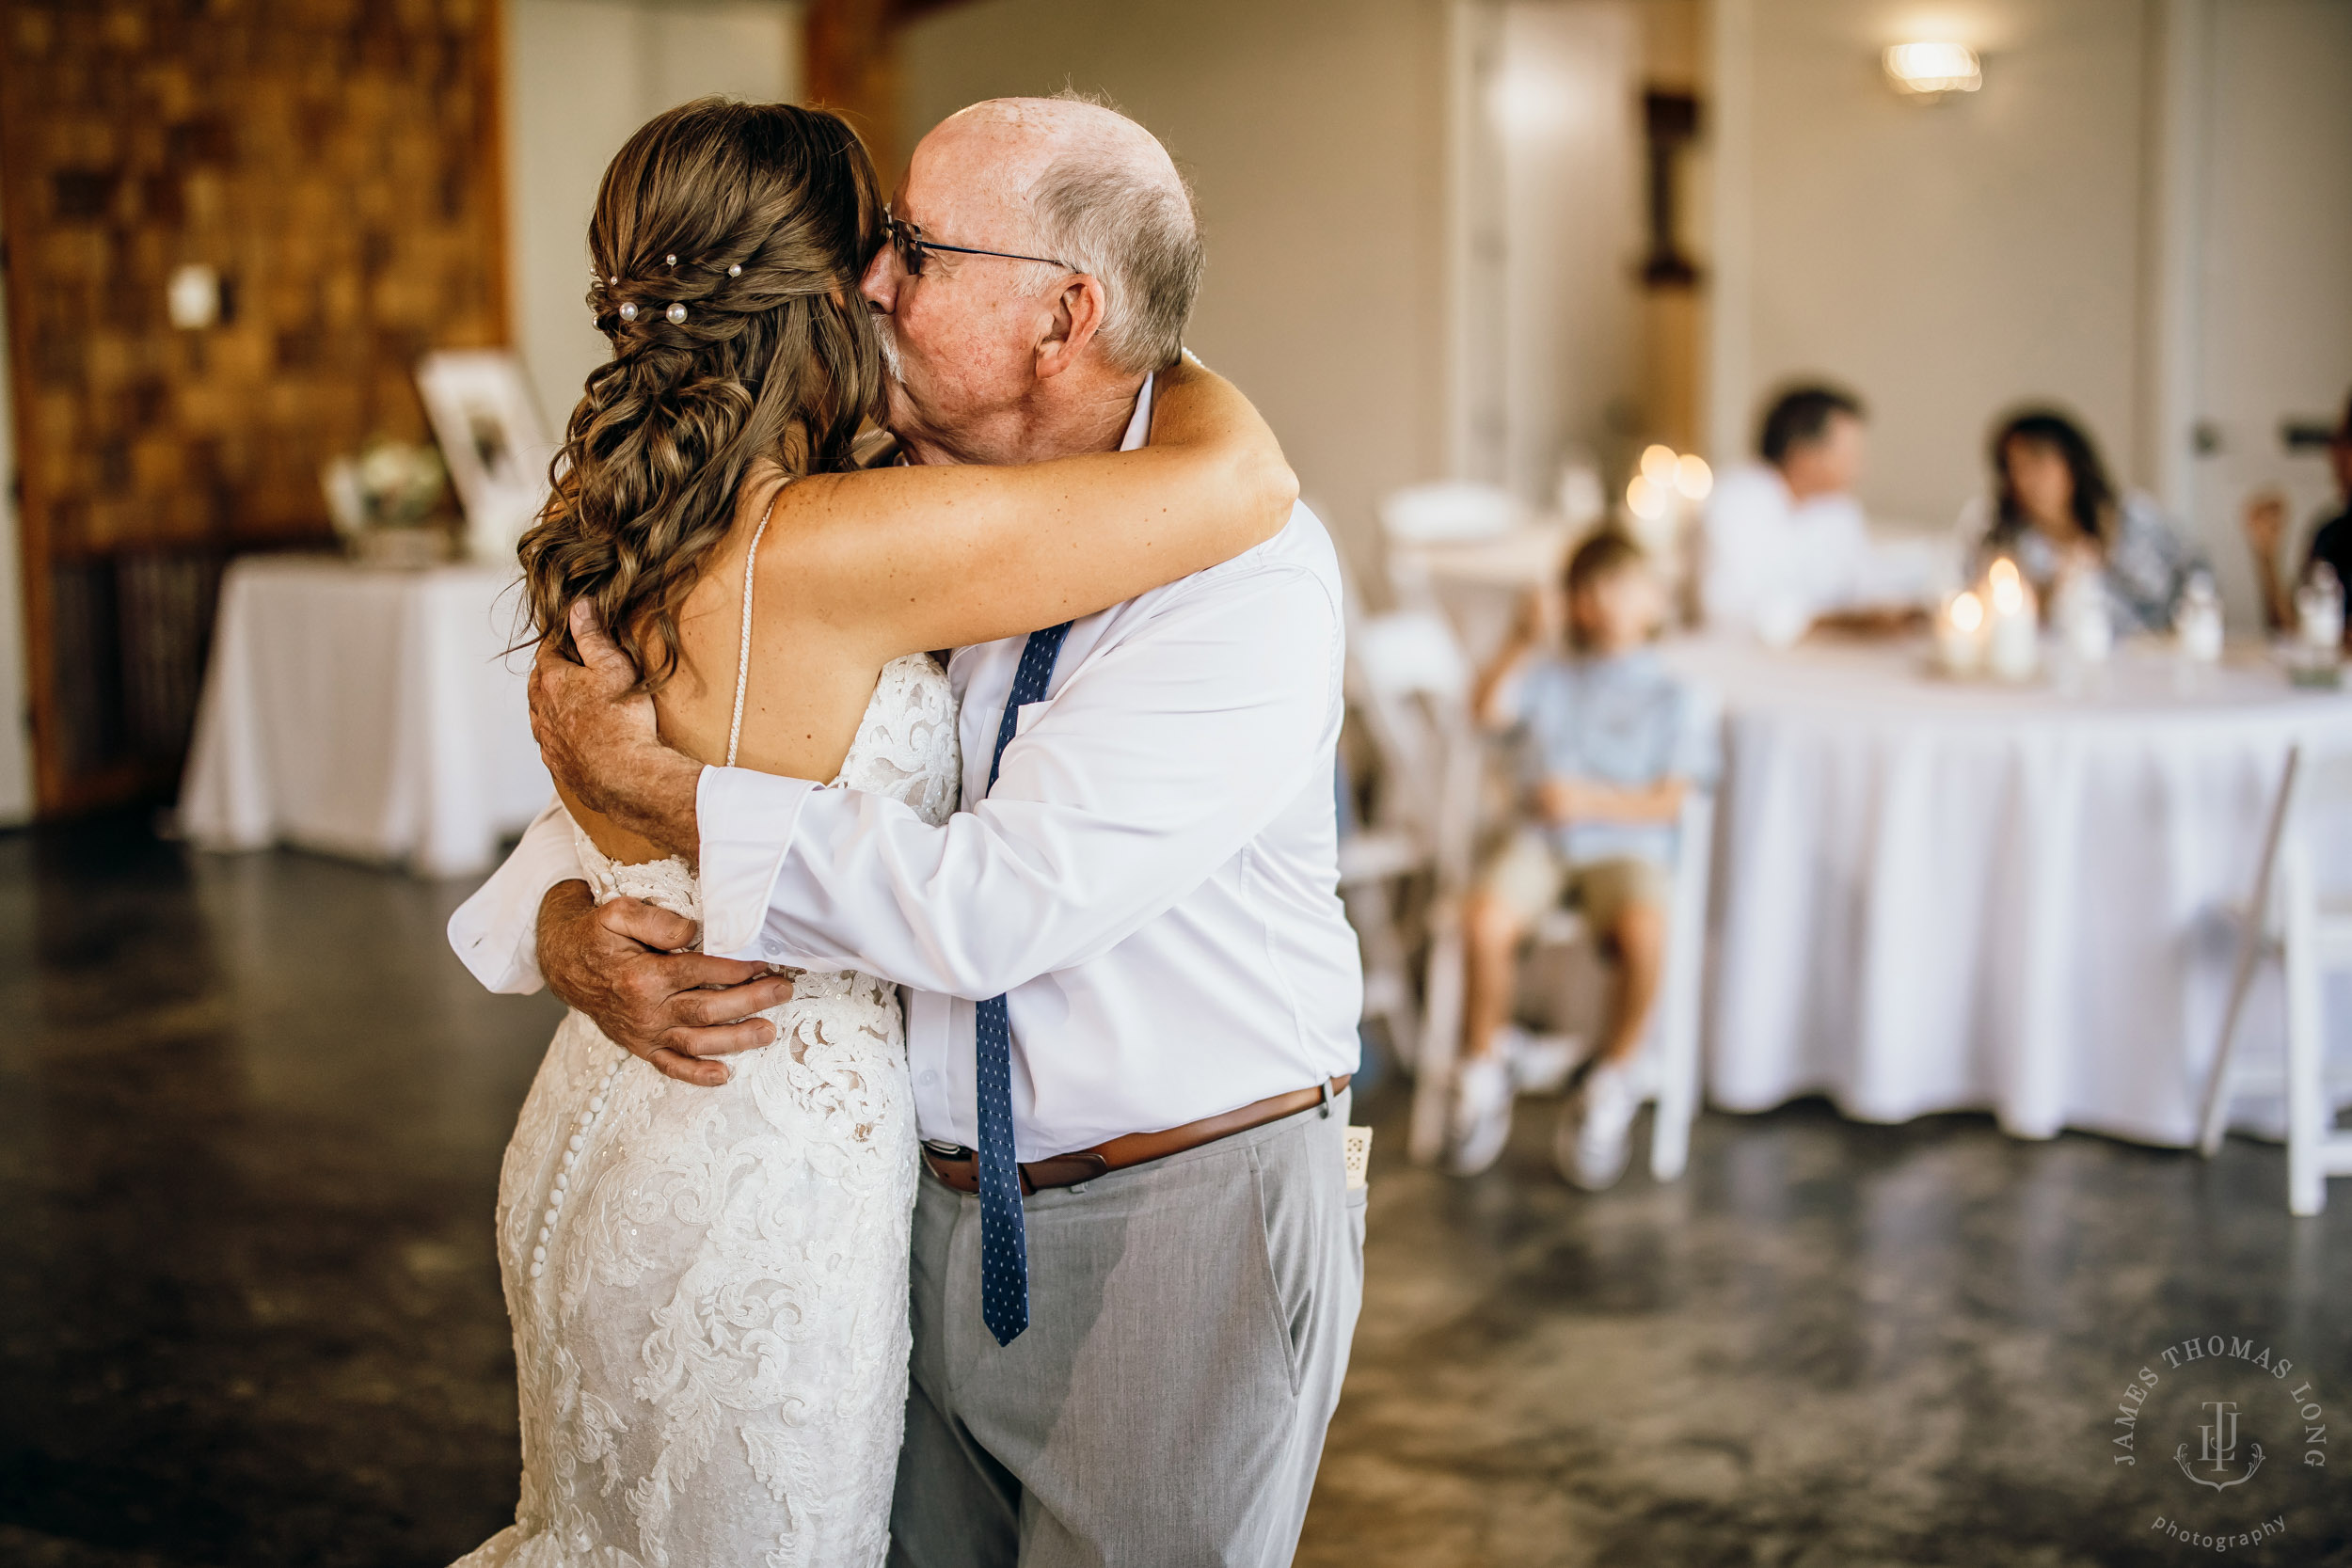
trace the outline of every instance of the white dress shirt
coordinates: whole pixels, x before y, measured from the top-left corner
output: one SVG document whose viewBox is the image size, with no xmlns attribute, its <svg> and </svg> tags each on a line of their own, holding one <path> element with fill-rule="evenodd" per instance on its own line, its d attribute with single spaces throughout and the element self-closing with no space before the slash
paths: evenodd
<svg viewBox="0 0 2352 1568">
<path fill-rule="evenodd" d="M 1333 769 L 1342 709 L 1342 601 L 1336 556 L 1322 525 L 1301 505 L 1281 534 L 1239 558 L 1074 623 L 1043 701 L 1024 707 L 994 790 L 984 797 L 996 732 L 1025 638 L 957 650 L 948 670 L 961 702 L 965 808 L 938 828 L 892 800 L 746 769 L 706 768 L 698 794 L 705 951 L 814 970 L 860 970 L 909 987 L 908 1038 L 921 1136 L 976 1145 L 974 1000 L 1006 993 L 1011 1031 L 1016 1156 L 1027 1161 L 1192 1121 L 1354 1070 L 1361 982 L 1358 945 L 1338 901 Z M 552 807 L 486 886 L 452 919 L 452 944 L 492 990 L 536 990 L 533 935 L 538 900 L 549 885 L 579 874 L 565 815 Z M 1139 446 L 1148 429 L 1148 386 L 1123 445 Z"/>
<path fill-rule="evenodd" d="M 1850 494 L 1826 494 L 1796 502 L 1778 470 L 1762 463 L 1743 463 L 1723 473 L 1709 498 L 1706 515 L 1707 565 L 1704 582 L 1705 610 L 1709 623 L 1753 628 L 1793 621 L 1792 633 L 1823 611 L 1852 607 L 1863 592 L 1869 570 L 1871 545 L 1862 509 Z"/>
</svg>

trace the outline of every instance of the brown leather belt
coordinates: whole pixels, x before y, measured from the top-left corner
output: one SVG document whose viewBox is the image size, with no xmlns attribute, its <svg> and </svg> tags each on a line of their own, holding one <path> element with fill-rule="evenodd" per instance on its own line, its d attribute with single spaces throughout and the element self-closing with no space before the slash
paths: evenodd
<svg viewBox="0 0 2352 1568">
<path fill-rule="evenodd" d="M 1346 1090 L 1353 1074 L 1331 1078 L 1327 1089 L 1317 1086 L 1267 1098 L 1222 1114 L 1160 1132 L 1125 1134 L 1092 1148 L 1021 1164 L 1024 1194 L 1076 1184 L 1114 1171 L 1174 1155 L 1310 1109 Z M 961 1193 L 977 1192 L 977 1155 L 973 1149 L 926 1140 L 923 1146 L 925 1163 L 939 1181 Z"/>
</svg>

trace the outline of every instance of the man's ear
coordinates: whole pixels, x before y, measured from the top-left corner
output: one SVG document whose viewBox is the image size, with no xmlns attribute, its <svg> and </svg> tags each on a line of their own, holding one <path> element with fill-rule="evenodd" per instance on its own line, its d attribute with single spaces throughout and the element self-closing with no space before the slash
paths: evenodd
<svg viewBox="0 0 2352 1568">
<path fill-rule="evenodd" d="M 1067 277 L 1054 302 L 1054 312 L 1046 333 L 1036 347 L 1036 374 L 1041 381 L 1062 372 L 1077 363 L 1102 324 L 1107 302 L 1102 281 L 1092 275 L 1079 274 Z"/>
</svg>

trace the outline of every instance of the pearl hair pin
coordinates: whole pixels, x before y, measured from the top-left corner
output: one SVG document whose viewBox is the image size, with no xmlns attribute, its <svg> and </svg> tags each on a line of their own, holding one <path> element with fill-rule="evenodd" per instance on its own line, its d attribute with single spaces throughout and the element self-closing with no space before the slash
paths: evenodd
<svg viewBox="0 0 2352 1568">
<path fill-rule="evenodd" d="M 665 265 L 674 268 L 677 263 L 677 257 L 674 252 L 665 256 Z"/>
<path fill-rule="evenodd" d="M 634 301 L 622 303 L 619 309 L 620 318 L 625 322 L 635 322 L 639 313 L 639 308 Z"/>
<path fill-rule="evenodd" d="M 688 308 L 683 302 L 674 302 L 667 309 L 665 313 L 668 321 L 674 325 L 682 325 L 688 318 Z"/>
<path fill-rule="evenodd" d="M 742 271 L 740 262 L 730 265 L 727 275 L 731 277 L 739 277 Z"/>
</svg>

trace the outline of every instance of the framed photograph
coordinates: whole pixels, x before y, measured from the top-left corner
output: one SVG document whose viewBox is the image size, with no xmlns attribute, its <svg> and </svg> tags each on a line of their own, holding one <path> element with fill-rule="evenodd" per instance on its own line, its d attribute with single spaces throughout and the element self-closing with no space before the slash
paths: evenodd
<svg viewBox="0 0 2352 1568">
<path fill-rule="evenodd" d="M 516 541 L 536 514 L 548 491 L 548 467 L 555 449 L 516 355 L 506 349 L 433 352 L 421 358 L 416 372 L 420 392 L 465 515 L 468 553 L 482 561 L 512 560 Z"/>
</svg>

